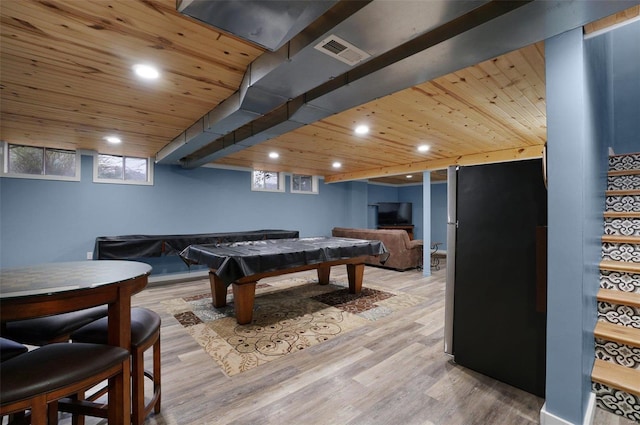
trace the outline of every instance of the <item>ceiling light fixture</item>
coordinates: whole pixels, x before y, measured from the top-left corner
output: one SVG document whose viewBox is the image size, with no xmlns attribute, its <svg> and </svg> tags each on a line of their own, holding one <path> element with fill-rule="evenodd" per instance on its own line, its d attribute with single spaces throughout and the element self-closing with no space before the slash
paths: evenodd
<svg viewBox="0 0 640 425">
<path fill-rule="evenodd" d="M 420 152 L 426 152 L 431 148 L 427 145 L 421 145 L 416 149 Z"/>
<path fill-rule="evenodd" d="M 269 157 L 273 159 L 277 159 L 279 156 L 280 155 L 276 152 L 270 152 L 269 155 Z"/>
<path fill-rule="evenodd" d="M 365 125 L 358 125 L 354 130 L 356 134 L 361 135 L 367 134 L 369 131 L 369 127 Z"/>
<path fill-rule="evenodd" d="M 134 72 L 140 77 L 146 79 L 157 79 L 159 76 L 159 71 L 154 67 L 149 65 L 141 64 L 137 64 L 133 66 Z"/>
<path fill-rule="evenodd" d="M 121 139 L 119 137 L 115 136 L 108 136 L 104 138 L 107 142 L 114 144 L 119 144 L 121 143 Z"/>
<path fill-rule="evenodd" d="M 342 164 L 339 162 L 335 162 L 332 164 L 333 168 L 340 168 Z"/>
<path fill-rule="evenodd" d="M 413 177 L 413 175 L 407 175 L 406 178 L 408 179 L 412 179 Z"/>
</svg>

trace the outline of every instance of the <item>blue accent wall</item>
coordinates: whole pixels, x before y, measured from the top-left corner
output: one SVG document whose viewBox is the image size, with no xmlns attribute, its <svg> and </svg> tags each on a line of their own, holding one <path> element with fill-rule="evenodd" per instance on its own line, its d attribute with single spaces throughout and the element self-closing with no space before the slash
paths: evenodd
<svg viewBox="0 0 640 425">
<path fill-rule="evenodd" d="M 414 239 L 425 239 L 423 215 L 423 185 L 413 185 L 409 186 L 398 186 L 398 202 L 412 202 L 412 215 L 414 227 Z"/>
<path fill-rule="evenodd" d="M 614 137 L 613 146 L 616 154 L 633 153 L 640 152 L 640 94 L 640 21 L 636 21 L 598 37 L 604 39 L 602 42 L 610 46 L 608 58 L 611 63 L 611 69 L 615 70 L 609 77 L 613 86 L 613 117 Z M 600 62 L 601 65 L 608 62 Z"/>
<path fill-rule="evenodd" d="M 447 247 L 447 220 L 448 216 L 447 211 L 447 183 L 436 183 L 431 185 L 431 240 L 434 242 L 439 242 L 443 243 L 439 247 L 439 251 L 446 251 Z"/>
<path fill-rule="evenodd" d="M 80 182 L 10 178 L 0 178 L 0 268 L 40 263 L 85 260 L 87 252 L 93 251 L 95 237 L 134 234 L 182 234 L 252 230 L 269 228 L 299 230 L 301 236 L 328 236 L 334 226 L 363 228 L 376 226 L 376 208 L 371 206 L 379 202 L 412 202 L 416 238 L 421 239 L 423 234 L 421 219 L 423 215 L 422 186 L 400 187 L 368 184 L 360 181 L 326 184 L 320 182 L 319 195 L 289 194 L 289 179 L 287 175 L 286 193 L 256 192 L 250 190 L 251 173 L 246 171 L 206 168 L 186 170 L 178 166 L 156 165 L 154 172 L 154 186 L 93 183 L 93 156 L 82 156 L 82 173 Z M 188 271 L 178 257 L 164 257 L 159 259 L 144 259 L 154 267 L 154 275 Z M 446 201 L 440 206 L 446 210 Z"/>
<path fill-rule="evenodd" d="M 251 172 L 208 168 L 185 170 L 178 166 L 156 165 L 153 186 L 92 183 L 92 156 L 82 156 L 82 177 L 80 182 L 8 178 L 0 178 L 0 235 L 1 267 L 7 267 L 50 262 L 86 260 L 86 253 L 93 250 L 95 237 L 131 234 L 167 234 L 200 233 L 264 229 L 287 229 L 300 231 L 301 236 L 330 236 L 333 226 L 360 227 L 366 226 L 367 184 L 360 182 L 323 184 L 321 179 L 319 195 L 290 194 L 287 177 L 287 193 L 253 192 L 250 187 Z M 174 266 L 186 270 L 178 258 L 168 269 L 156 268 L 153 273 L 175 272 Z"/>
<path fill-rule="evenodd" d="M 398 189 L 396 186 L 392 186 L 373 184 L 368 184 L 368 199 L 367 220 L 367 224 L 366 228 L 374 229 L 377 228 L 377 204 L 380 202 L 398 202 Z"/>
<path fill-rule="evenodd" d="M 395 186 L 375 184 L 368 184 L 368 197 L 367 228 L 377 228 L 377 209 L 375 205 L 380 202 L 411 202 L 413 205 L 412 215 L 414 224 L 414 235 L 415 239 L 425 239 L 425 230 L 423 220 L 424 212 L 423 185 L 415 185 Z M 433 241 L 444 242 L 440 249 L 446 249 L 447 197 L 447 187 L 446 183 L 435 183 L 430 185 L 431 188 L 430 205 L 431 222 L 430 226 L 431 240 Z"/>
<path fill-rule="evenodd" d="M 369 184 L 368 196 L 368 200 L 369 204 L 376 204 L 379 202 L 398 202 L 398 186 L 394 186 L 374 184 Z"/>
<path fill-rule="evenodd" d="M 368 228 L 368 192 L 369 188 L 367 182 L 353 181 L 351 182 L 341 183 L 346 187 L 344 188 L 347 192 L 347 197 L 349 204 L 347 209 L 349 216 L 347 221 L 349 225 L 343 227 L 364 228 Z"/>
<path fill-rule="evenodd" d="M 589 67 L 581 27 L 548 40 L 545 44 L 546 66 L 548 168 L 548 266 L 546 411 L 570 423 L 583 423 L 591 387 L 590 375 L 594 359 L 593 331 L 596 319 L 596 305 L 595 296 L 599 283 L 600 238 L 603 233 L 604 191 L 606 187 L 607 147 L 610 142 L 607 122 L 609 105 L 606 96 L 607 66 L 596 66 L 604 52 L 597 49 L 591 54 L 593 66 Z"/>
<path fill-rule="evenodd" d="M 368 201 L 367 228 L 374 229 L 377 227 L 377 209 L 376 205 L 380 202 L 398 202 L 398 189 L 396 186 L 392 186 L 373 184 L 368 184 Z"/>
</svg>

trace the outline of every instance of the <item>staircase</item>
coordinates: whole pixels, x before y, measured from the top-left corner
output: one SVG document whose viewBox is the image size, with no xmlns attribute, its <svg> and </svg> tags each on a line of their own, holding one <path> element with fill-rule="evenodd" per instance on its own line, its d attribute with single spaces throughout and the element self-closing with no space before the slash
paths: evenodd
<svg viewBox="0 0 640 425">
<path fill-rule="evenodd" d="M 606 210 L 604 214 L 605 232 L 602 238 L 602 260 L 600 264 L 600 288 L 597 296 L 598 308 L 598 321 L 594 330 L 595 346 L 595 362 L 592 373 L 592 384 L 598 407 L 640 423 L 640 153 L 628 155 L 610 156 L 609 162 L 608 185 L 606 195 Z"/>
</svg>

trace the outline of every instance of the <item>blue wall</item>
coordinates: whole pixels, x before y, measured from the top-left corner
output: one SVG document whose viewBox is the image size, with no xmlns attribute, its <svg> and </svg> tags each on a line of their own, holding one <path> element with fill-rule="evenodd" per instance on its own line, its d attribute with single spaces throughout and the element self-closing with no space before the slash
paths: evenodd
<svg viewBox="0 0 640 425">
<path fill-rule="evenodd" d="M 350 223 L 348 227 L 361 228 L 367 228 L 368 222 L 368 186 L 366 182 L 355 181 L 342 184 L 347 193 L 347 198 L 349 202 L 347 209 L 348 213 L 347 222 Z"/>
<path fill-rule="evenodd" d="M 447 247 L 447 183 L 436 183 L 431 185 L 431 240 L 434 242 L 440 242 L 443 244 L 439 246 L 439 251 L 446 251 Z"/>
<path fill-rule="evenodd" d="M 583 423 L 591 388 L 590 374 L 594 360 L 593 331 L 596 319 L 596 305 L 595 296 L 599 282 L 600 238 L 603 233 L 604 192 L 606 185 L 607 148 L 610 143 L 607 121 L 608 103 L 601 86 L 607 82 L 607 66 L 594 66 L 589 75 L 582 30 L 578 28 L 548 40 L 545 45 L 546 67 L 548 170 L 548 297 L 547 359 L 546 411 L 570 423 Z M 593 60 L 597 63 L 596 57 L 603 52 L 593 52 Z"/>
<path fill-rule="evenodd" d="M 424 239 L 424 225 L 422 218 L 424 215 L 423 189 L 422 185 L 392 186 L 373 184 L 369 184 L 368 195 L 368 207 L 367 228 L 375 228 L 377 224 L 376 214 L 377 210 L 375 206 L 378 202 L 411 202 L 413 206 L 412 214 L 414 223 L 414 235 L 415 239 Z M 447 205 L 446 184 L 436 183 L 431 184 L 431 241 L 443 242 L 443 245 L 446 249 L 446 235 Z"/>
<path fill-rule="evenodd" d="M 608 77 L 612 81 L 613 89 L 613 134 L 614 138 L 613 145 L 616 154 L 633 153 L 640 152 L 640 41 L 640 21 L 636 21 L 598 37 L 605 40 L 601 41 L 611 46 L 607 51 L 611 67 L 616 72 Z M 599 62 L 601 67 L 608 62 Z"/>
<path fill-rule="evenodd" d="M 412 202 L 412 215 L 414 227 L 414 239 L 424 239 L 425 233 L 423 230 L 424 226 L 423 221 L 423 185 L 412 185 L 408 186 L 398 186 L 398 202 Z"/>
<path fill-rule="evenodd" d="M 368 199 L 367 222 L 366 228 L 375 229 L 377 226 L 377 209 L 376 204 L 380 202 L 398 202 L 398 186 L 393 186 L 374 184 L 368 184 Z"/>
<path fill-rule="evenodd" d="M 424 239 L 424 226 L 422 218 L 424 216 L 423 205 L 423 189 L 422 185 L 416 185 L 394 186 L 375 184 L 368 184 L 368 201 L 367 228 L 375 228 L 377 225 L 376 215 L 377 211 L 375 204 L 382 202 L 410 202 L 413 204 L 412 215 L 414 223 L 414 235 L 415 239 Z M 431 240 L 444 243 L 439 247 L 446 250 L 447 196 L 447 187 L 446 183 L 435 183 L 431 185 Z"/>
<path fill-rule="evenodd" d="M 8 267 L 39 263 L 84 260 L 93 247 L 96 237 L 132 234 L 173 234 L 217 232 L 275 228 L 299 230 L 301 236 L 330 235 L 332 226 L 375 227 L 375 204 L 379 202 L 412 202 L 416 238 L 422 238 L 422 186 L 399 187 L 367 184 L 359 181 L 329 184 L 320 183 L 319 195 L 289 194 L 289 176 L 285 193 L 255 192 L 250 189 L 250 172 L 209 168 L 185 170 L 177 166 L 156 166 L 154 172 L 154 186 L 148 186 L 93 183 L 93 156 L 82 156 L 82 174 L 80 182 L 9 178 L 0 178 L 0 267 Z M 154 274 L 180 272 L 188 270 L 178 257 L 145 260 L 154 266 Z M 446 216 L 441 228 L 446 232 Z M 446 200 L 438 208 L 446 208 Z"/>
<path fill-rule="evenodd" d="M 95 237 L 131 234 L 175 234 L 249 230 L 266 228 L 299 230 L 301 236 L 330 235 L 333 226 L 362 227 L 366 226 L 367 184 L 360 182 L 326 184 L 320 183 L 319 195 L 291 194 L 287 183 L 287 193 L 252 192 L 250 188 L 250 172 L 205 168 L 185 170 L 177 166 L 156 166 L 154 186 L 92 183 L 92 156 L 82 156 L 82 180 L 78 182 L 8 178 L 0 178 L 0 235 L 1 267 L 8 267 L 39 263 L 84 260 L 88 251 L 93 251 Z M 175 264 L 182 266 L 178 258 Z"/>
</svg>

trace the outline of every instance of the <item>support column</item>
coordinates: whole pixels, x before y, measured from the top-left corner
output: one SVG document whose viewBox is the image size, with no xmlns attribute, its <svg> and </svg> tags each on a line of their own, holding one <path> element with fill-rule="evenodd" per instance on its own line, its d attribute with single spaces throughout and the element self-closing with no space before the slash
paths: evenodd
<svg viewBox="0 0 640 425">
<path fill-rule="evenodd" d="M 430 172 L 426 170 L 423 174 L 423 240 L 424 244 L 423 249 L 423 276 L 430 276 L 431 274 L 430 260 L 431 244 L 431 187 Z"/>
<path fill-rule="evenodd" d="M 593 100 L 598 91 L 590 84 L 582 30 L 578 28 L 546 40 L 547 151 L 548 203 L 548 249 L 546 401 L 541 412 L 541 423 L 546 424 L 578 424 L 589 423 L 588 413 L 591 409 L 591 371 L 594 361 L 594 348 L 593 331 L 596 320 L 596 294 L 599 280 L 598 265 L 600 258 L 600 237 L 602 233 L 602 210 L 604 206 L 606 155 L 606 141 L 596 133 L 598 122 L 606 118 L 606 105 Z"/>
</svg>

